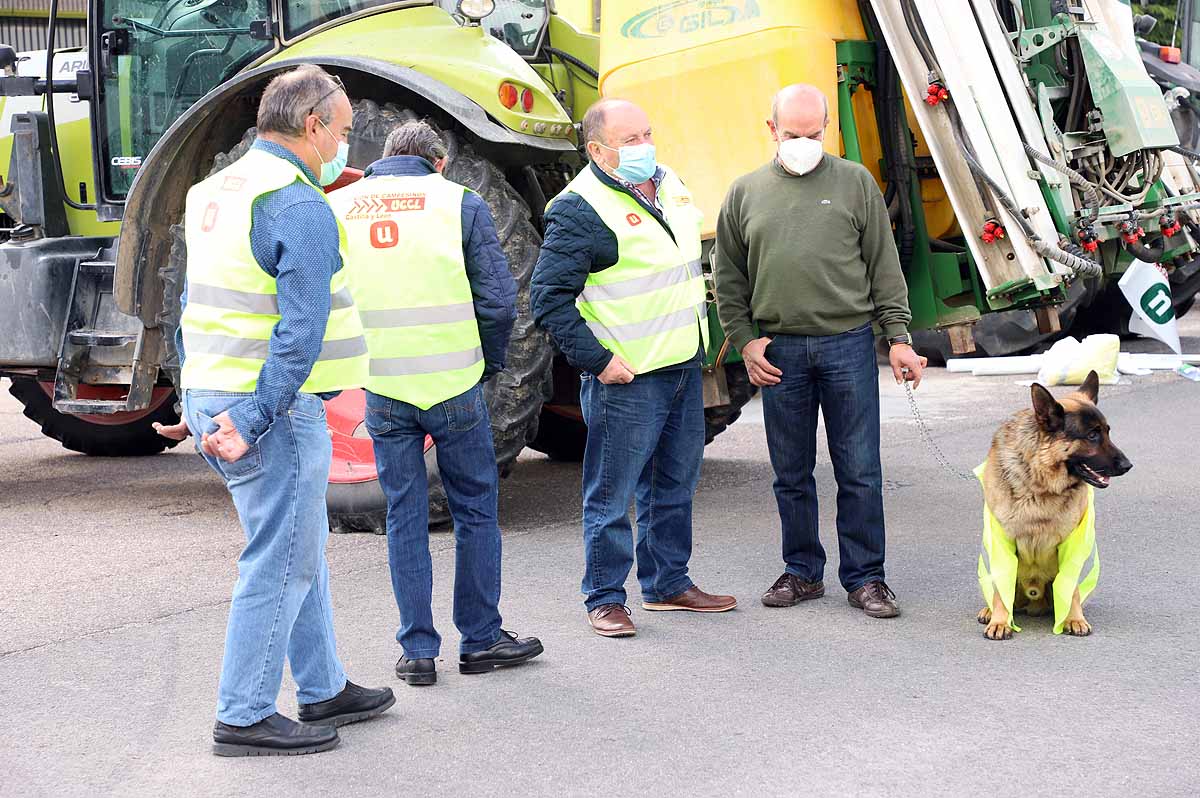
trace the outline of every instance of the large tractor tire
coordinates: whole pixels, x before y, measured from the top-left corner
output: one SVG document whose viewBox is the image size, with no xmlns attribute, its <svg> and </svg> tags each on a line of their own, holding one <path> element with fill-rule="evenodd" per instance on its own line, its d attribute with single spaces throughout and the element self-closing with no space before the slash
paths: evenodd
<svg viewBox="0 0 1200 798">
<path fill-rule="evenodd" d="M 743 407 L 758 393 L 758 388 L 751 383 L 743 362 L 724 364 L 730 399 L 729 405 L 705 408 L 706 429 L 705 445 L 710 443 L 740 417 Z"/>
<path fill-rule="evenodd" d="M 157 454 L 178 444 L 156 433 L 152 426 L 156 422 L 168 425 L 177 423 L 179 418 L 174 410 L 173 393 L 169 390 L 155 390 L 149 409 L 141 411 L 108 415 L 80 416 L 61 413 L 54 409 L 51 396 L 53 386 L 30 377 L 14 377 L 11 382 L 9 392 L 22 403 L 24 415 L 38 424 L 45 435 L 58 441 L 67 449 L 89 455 L 119 457 L 142 456 Z M 87 386 L 81 386 L 81 391 L 87 391 Z"/>
<path fill-rule="evenodd" d="M 564 404 L 543 410 L 536 438 L 529 444 L 532 449 L 543 453 L 553 460 L 565 462 L 578 462 L 583 459 L 586 441 L 586 426 L 579 415 L 577 406 Z M 758 392 L 758 388 L 751 384 L 744 365 L 738 362 L 724 364 L 730 397 L 730 404 L 705 409 L 705 445 L 709 444 L 739 418 L 743 408 Z"/>
<path fill-rule="evenodd" d="M 529 207 L 495 164 L 477 154 L 455 131 L 440 131 L 450 153 L 444 176 L 479 193 L 489 205 L 501 243 L 517 285 L 517 320 L 510 339 L 505 369 L 485 383 L 484 392 L 490 413 L 498 469 L 505 475 L 520 452 L 536 434 L 538 418 L 550 388 L 550 367 L 553 351 L 547 334 L 535 327 L 529 307 L 530 281 L 542 239 L 532 224 Z M 365 434 L 359 426 L 345 423 L 340 431 L 331 422 L 335 444 L 335 460 L 327 504 L 333 531 L 385 532 L 386 505 L 377 478 L 364 476 L 363 472 L 374 463 L 360 443 Z M 380 156 L 388 133 L 397 125 L 419 117 L 414 112 L 394 104 L 380 105 L 370 100 L 354 101 L 354 118 L 350 141 L 350 166 L 362 169 Z M 170 260 L 159 272 L 166 292 L 159 323 L 172 332 L 179 324 L 179 297 L 186 268 L 186 250 L 180 226 L 176 226 Z M 445 494 L 437 475 L 434 456 L 427 441 L 426 460 L 430 478 L 429 509 L 431 526 L 443 525 L 450 519 Z M 256 129 L 250 128 L 233 149 L 216 157 L 209 175 L 224 168 L 244 154 L 256 137 Z M 168 338 L 168 368 L 178 368 L 172 333 Z M 358 473 L 346 481 L 336 482 L 339 466 Z M 359 441 L 340 440 L 339 435 L 355 437 Z M 338 461 L 339 454 L 358 460 Z"/>
</svg>

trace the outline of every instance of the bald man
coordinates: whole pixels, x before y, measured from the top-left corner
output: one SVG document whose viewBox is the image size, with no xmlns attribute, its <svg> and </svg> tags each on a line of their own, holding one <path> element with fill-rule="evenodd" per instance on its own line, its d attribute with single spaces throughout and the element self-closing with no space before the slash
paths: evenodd
<svg viewBox="0 0 1200 798">
<path fill-rule="evenodd" d="M 649 119 L 638 105 L 606 98 L 589 109 L 581 126 L 590 164 L 549 204 L 543 247 L 532 278 L 531 302 L 536 321 L 549 331 L 570 363 L 581 370 L 581 405 L 588 432 L 583 467 L 583 512 L 585 572 L 582 588 L 592 630 L 605 637 L 631 637 L 636 631 L 627 606 L 624 584 L 634 561 L 635 547 L 627 509 L 637 496 L 636 557 L 643 609 L 724 612 L 737 606 L 733 596 L 709 595 L 693 585 L 688 573 L 692 544 L 692 499 L 699 477 L 705 432 L 700 372 L 707 340 L 705 288 L 699 260 L 701 216 L 685 186 L 668 168 L 657 163 Z"/>
<path fill-rule="evenodd" d="M 829 122 L 827 98 L 815 87 L 800 84 L 786 87 L 776 95 L 767 125 L 778 146 L 772 161 L 733 182 L 718 219 L 715 274 L 719 318 L 731 343 L 742 353 L 751 382 L 763 389 L 764 418 L 770 458 L 776 475 L 774 489 L 781 518 L 784 571 L 761 598 L 767 607 L 785 607 L 824 596 L 825 553 L 819 540 L 817 498 L 814 477 L 818 411 L 824 416 L 828 445 L 838 487 L 836 520 L 840 553 L 839 578 L 851 605 L 878 619 L 900 615 L 895 596 L 884 580 L 885 537 L 881 471 L 878 378 L 872 324 L 876 324 L 889 343 L 891 368 L 898 384 L 908 378 L 918 385 L 925 362 L 910 346 L 908 296 L 887 211 L 879 188 L 864 166 L 824 153 L 823 138 Z"/>
</svg>

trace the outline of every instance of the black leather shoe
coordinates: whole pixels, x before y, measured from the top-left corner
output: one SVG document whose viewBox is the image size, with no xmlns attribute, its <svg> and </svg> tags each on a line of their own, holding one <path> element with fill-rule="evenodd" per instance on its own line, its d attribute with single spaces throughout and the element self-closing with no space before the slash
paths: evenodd
<svg viewBox="0 0 1200 798">
<path fill-rule="evenodd" d="M 250 726 L 244 727 L 233 726 L 217 721 L 213 730 L 213 753 L 219 756 L 290 756 L 322 752 L 336 747 L 340 740 L 337 730 L 331 726 L 322 726 L 299 723 L 277 713 Z"/>
<path fill-rule="evenodd" d="M 437 682 L 436 664 L 432 658 L 424 658 L 412 659 L 402 656 L 395 666 L 396 675 L 410 685 L 431 685 Z"/>
<path fill-rule="evenodd" d="M 517 665 L 528 661 L 543 653 L 543 646 L 537 638 L 530 637 L 518 639 L 514 633 L 502 630 L 500 637 L 491 647 L 482 651 L 469 654 L 460 655 L 460 674 L 475 674 L 487 672 L 497 667 Z"/>
<path fill-rule="evenodd" d="M 375 689 L 361 687 L 347 680 L 345 687 L 337 696 L 326 701 L 312 704 L 301 704 L 299 708 L 299 719 L 305 723 L 330 725 L 336 727 L 365 720 L 380 715 L 396 703 L 392 689 L 386 687 Z"/>
</svg>

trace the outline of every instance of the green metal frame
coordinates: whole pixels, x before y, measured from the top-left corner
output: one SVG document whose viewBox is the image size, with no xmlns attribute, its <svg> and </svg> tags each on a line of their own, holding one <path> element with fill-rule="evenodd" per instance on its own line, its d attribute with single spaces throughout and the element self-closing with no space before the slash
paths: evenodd
<svg viewBox="0 0 1200 798">
<path fill-rule="evenodd" d="M 976 269 L 966 254 L 932 252 L 922 202 L 920 179 L 912 181 L 910 188 L 916 234 L 913 259 L 905 268 L 909 304 L 912 315 L 911 330 L 927 329 L 977 321 L 988 306 L 981 295 Z M 838 106 L 842 140 L 846 159 L 863 163 L 858 123 L 853 111 L 852 96 L 861 87 L 873 88 L 877 83 L 875 71 L 876 49 L 874 42 L 850 40 L 837 43 L 836 48 L 839 74 L 838 91 Z"/>
</svg>

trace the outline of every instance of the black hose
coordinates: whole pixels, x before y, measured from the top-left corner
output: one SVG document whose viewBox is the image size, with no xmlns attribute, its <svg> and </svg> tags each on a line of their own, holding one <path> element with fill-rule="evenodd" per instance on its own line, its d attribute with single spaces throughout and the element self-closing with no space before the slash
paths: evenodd
<svg viewBox="0 0 1200 798">
<path fill-rule="evenodd" d="M 880 141 L 883 153 L 886 186 L 885 201 L 889 208 L 889 215 L 896 226 L 895 233 L 897 249 L 901 264 L 906 267 L 911 264 L 915 251 L 916 232 L 915 217 L 911 194 L 912 178 L 915 170 L 908 157 L 908 139 L 911 135 L 904 116 L 903 96 L 900 91 L 899 78 L 884 37 L 879 32 L 878 23 L 873 11 L 865 0 L 860 0 L 859 4 L 865 26 L 871 40 L 876 43 L 876 84 L 879 89 L 875 98 L 880 131 Z M 891 210 L 895 201 L 895 213 Z"/>
<path fill-rule="evenodd" d="M 915 35 L 919 25 L 913 13 L 913 8 L 910 0 L 900 0 L 901 10 L 906 24 L 923 59 L 931 71 L 937 69 L 937 60 L 930 45 L 923 37 Z"/>
<path fill-rule="evenodd" d="M 1161 237 L 1156 239 L 1154 244 L 1146 244 L 1139 240 L 1139 241 L 1132 243 L 1122 239 L 1122 247 L 1137 259 L 1149 263 L 1156 263 L 1161 260 L 1166 249 L 1166 240 Z"/>
<path fill-rule="evenodd" d="M 599 72 L 594 68 L 585 62 L 567 52 L 558 49 L 553 47 L 546 47 L 545 51 L 549 54 L 557 57 L 561 60 L 567 63 L 575 66 L 593 78 L 598 80 L 599 76 Z"/>
<path fill-rule="evenodd" d="M 95 210 L 96 205 L 75 202 L 67 192 L 62 166 L 55 119 L 53 81 L 53 63 L 55 51 L 54 47 L 57 23 L 58 0 L 50 0 L 47 34 L 46 78 L 47 82 L 47 117 L 50 149 L 57 179 L 65 203 L 76 210 Z"/>
<path fill-rule="evenodd" d="M 1080 50 L 1077 41 L 1069 38 L 1067 45 L 1072 68 L 1072 81 L 1064 130 L 1066 132 L 1072 132 L 1077 130 L 1085 103 L 1084 87 L 1085 71 Z"/>
</svg>

